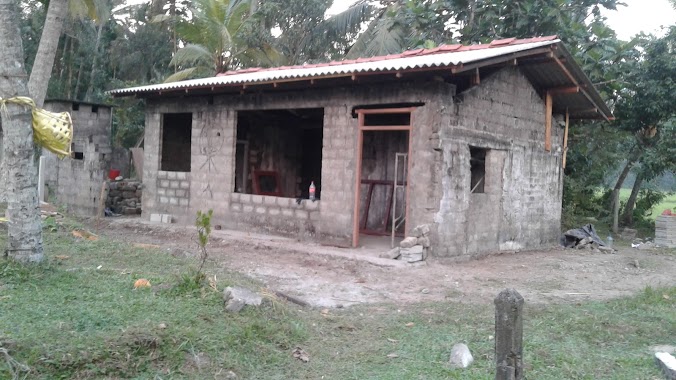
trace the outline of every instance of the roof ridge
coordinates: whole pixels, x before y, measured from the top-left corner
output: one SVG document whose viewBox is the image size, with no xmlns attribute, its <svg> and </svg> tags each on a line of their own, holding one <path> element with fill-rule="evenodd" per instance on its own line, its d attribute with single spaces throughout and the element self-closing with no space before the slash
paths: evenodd
<svg viewBox="0 0 676 380">
<path fill-rule="evenodd" d="M 362 57 L 355 59 L 344 59 L 312 64 L 306 63 L 300 65 L 282 66 L 266 68 L 258 67 L 247 68 L 235 70 L 230 70 L 216 75 L 217 77 L 248 73 L 251 72 L 279 70 L 337 66 L 359 63 L 383 61 L 395 59 L 446 53 L 479 50 L 540 42 L 551 41 L 558 39 L 558 35 L 549 35 L 551 36 L 535 37 L 519 39 L 513 37 L 493 40 L 489 43 L 481 44 L 464 45 L 460 44 L 442 44 L 433 48 L 419 48 L 408 50 L 398 54 L 392 54 L 380 56 L 366 57 Z"/>
</svg>

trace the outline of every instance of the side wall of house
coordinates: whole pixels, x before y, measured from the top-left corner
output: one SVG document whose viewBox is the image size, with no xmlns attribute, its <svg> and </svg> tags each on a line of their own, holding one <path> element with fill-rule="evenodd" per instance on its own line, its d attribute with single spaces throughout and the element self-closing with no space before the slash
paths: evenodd
<svg viewBox="0 0 676 380">
<path fill-rule="evenodd" d="M 439 132 L 443 110 L 451 108 L 454 86 L 440 82 L 424 83 L 399 83 L 346 88 L 342 87 L 259 94 L 204 96 L 152 99 L 147 102 L 145 137 L 143 216 L 148 219 L 153 214 L 172 214 L 175 223 L 192 224 L 197 210 L 213 209 L 215 214 L 213 223 L 229 228 L 288 235 L 316 239 L 335 244 L 348 245 L 352 237 L 355 174 L 357 154 L 357 119 L 351 115 L 355 106 L 401 103 L 425 103 L 412 114 L 412 156 L 410 160 L 410 199 L 409 230 L 419 223 L 432 223 L 440 201 L 441 183 L 440 171 L 442 160 Z M 296 199 L 234 193 L 235 155 L 237 123 L 237 111 L 291 109 L 294 108 L 324 108 L 322 152 L 321 200 L 316 202 L 304 200 L 297 204 Z M 191 172 L 160 172 L 162 113 L 192 112 L 191 161 Z"/>
<path fill-rule="evenodd" d="M 92 105 L 80 104 L 78 110 L 73 110 L 71 102 L 45 102 L 45 109 L 54 112 L 70 112 L 74 127 L 73 146 L 83 154 L 83 159 L 75 159 L 67 158 L 60 160 L 53 153 L 43 150 L 43 155 L 47 157 L 46 174 L 46 180 L 50 193 L 54 194 L 58 203 L 66 207 L 68 211 L 80 215 L 95 216 L 99 207 L 102 185 L 107 176 L 112 153 L 110 132 L 112 116 L 110 107 L 98 106 L 92 110 Z"/>
<path fill-rule="evenodd" d="M 458 95 L 457 109 L 449 115 L 449 123 L 444 123 L 440 135 L 443 152 L 443 197 L 436 215 L 437 241 L 434 251 L 438 256 L 467 256 L 479 253 L 526 249 L 554 244 L 560 235 L 562 187 L 562 130 L 556 124 L 552 128 L 552 151 L 548 152 L 544 150 L 545 132 L 545 104 L 519 68 L 508 68 L 482 79 L 481 84 Z M 471 193 L 470 146 L 486 149 L 484 193 Z"/>
</svg>

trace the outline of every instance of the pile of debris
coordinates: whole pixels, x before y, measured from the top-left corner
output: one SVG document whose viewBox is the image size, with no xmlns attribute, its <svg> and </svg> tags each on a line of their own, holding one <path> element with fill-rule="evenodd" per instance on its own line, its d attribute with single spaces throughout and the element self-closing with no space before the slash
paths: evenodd
<svg viewBox="0 0 676 380">
<path fill-rule="evenodd" d="M 424 224 L 416 227 L 412 230 L 411 235 L 402 240 L 399 245 L 386 253 L 379 256 L 382 258 L 396 259 L 412 263 L 422 261 L 427 258 L 430 248 L 430 228 L 429 224 Z"/>
<path fill-rule="evenodd" d="M 562 239 L 562 245 L 568 248 L 585 249 L 593 251 L 593 252 L 614 253 L 616 250 L 601 240 L 592 224 L 588 224 L 583 227 L 566 231 Z"/>
</svg>

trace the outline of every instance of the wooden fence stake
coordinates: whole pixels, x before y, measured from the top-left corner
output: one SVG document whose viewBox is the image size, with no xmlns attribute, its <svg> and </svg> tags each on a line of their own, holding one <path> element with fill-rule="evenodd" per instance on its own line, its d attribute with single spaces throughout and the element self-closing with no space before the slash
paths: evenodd
<svg viewBox="0 0 676 380">
<path fill-rule="evenodd" d="M 495 334 L 496 380 L 519 380 L 523 378 L 523 324 L 522 315 L 524 300 L 522 296 L 514 289 L 505 289 L 494 299 L 495 307 Z"/>
</svg>

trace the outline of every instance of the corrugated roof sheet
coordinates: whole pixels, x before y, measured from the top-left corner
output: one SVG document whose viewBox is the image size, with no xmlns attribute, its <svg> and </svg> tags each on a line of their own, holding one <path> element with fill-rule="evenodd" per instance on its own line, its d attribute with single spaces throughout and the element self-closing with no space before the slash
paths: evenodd
<svg viewBox="0 0 676 380">
<path fill-rule="evenodd" d="M 285 66 L 273 68 L 253 68 L 226 72 L 213 77 L 121 89 L 109 91 L 114 95 L 128 95 L 152 92 L 235 85 L 267 83 L 279 80 L 303 80 L 330 76 L 393 71 L 404 71 L 414 69 L 455 66 L 497 57 L 559 43 L 561 41 L 555 36 L 524 39 L 511 39 L 496 40 L 488 44 L 482 44 L 465 46 L 461 45 L 444 45 L 431 49 L 418 49 L 404 52 L 400 54 L 330 62 L 326 63 L 294 66 Z"/>
</svg>

